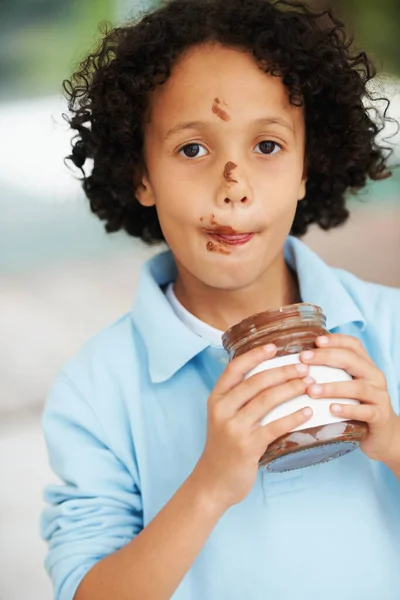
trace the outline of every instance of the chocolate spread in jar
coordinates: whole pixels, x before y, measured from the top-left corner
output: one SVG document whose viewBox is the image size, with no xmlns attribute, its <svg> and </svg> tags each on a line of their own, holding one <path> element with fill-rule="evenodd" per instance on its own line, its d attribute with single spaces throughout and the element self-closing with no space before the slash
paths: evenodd
<svg viewBox="0 0 400 600">
<path fill-rule="evenodd" d="M 280 365 L 282 357 L 289 357 L 287 362 L 299 362 L 298 354 L 304 350 L 316 348 L 315 339 L 319 336 L 328 334 L 325 315 L 320 307 L 306 303 L 300 303 L 255 314 L 228 329 L 223 336 L 223 344 L 232 359 L 258 346 L 273 343 L 279 348 L 275 358 L 267 362 L 265 368 L 275 368 Z M 318 426 L 312 426 L 313 417 L 310 421 L 279 438 L 269 445 L 259 462 L 260 468 L 275 472 L 288 471 L 328 461 L 343 455 L 357 448 L 368 431 L 367 424 L 357 421 L 340 419 L 327 413 L 324 423 L 319 416 Z M 340 380 L 343 373 L 343 380 L 350 377 L 344 371 L 327 367 L 317 370 L 310 365 L 310 374 L 319 383 L 332 380 Z M 298 407 L 290 408 L 290 404 L 303 399 L 308 404 L 315 401 L 305 395 L 287 403 L 286 414 L 296 411 Z M 318 379 L 318 377 L 327 377 L 329 379 Z M 320 374 L 315 376 L 313 369 Z M 266 419 L 275 420 L 267 415 Z M 330 404 L 336 399 L 329 399 Z M 259 370 L 263 370 L 262 364 Z"/>
</svg>

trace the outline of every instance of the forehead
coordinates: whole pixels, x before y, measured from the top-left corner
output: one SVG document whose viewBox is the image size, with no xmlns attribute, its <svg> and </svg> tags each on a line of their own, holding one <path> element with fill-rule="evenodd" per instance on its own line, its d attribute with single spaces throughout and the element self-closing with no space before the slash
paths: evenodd
<svg viewBox="0 0 400 600">
<path fill-rule="evenodd" d="M 171 126 L 171 122 L 196 119 L 209 119 L 216 99 L 224 104 L 224 109 L 229 113 L 230 119 L 240 121 L 250 117 L 254 119 L 272 114 L 276 116 L 284 116 L 295 128 L 302 126 L 303 110 L 290 104 L 287 90 L 280 79 L 262 71 L 250 53 L 214 44 L 209 44 L 192 48 L 182 57 L 173 68 L 169 79 L 155 89 L 150 98 L 150 122 L 160 127 Z"/>
</svg>

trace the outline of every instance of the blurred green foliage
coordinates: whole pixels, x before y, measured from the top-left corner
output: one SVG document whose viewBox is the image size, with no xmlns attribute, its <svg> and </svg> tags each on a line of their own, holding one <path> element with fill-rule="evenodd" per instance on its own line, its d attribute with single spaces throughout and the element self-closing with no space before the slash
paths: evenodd
<svg viewBox="0 0 400 600">
<path fill-rule="evenodd" d="M 0 98 L 13 98 L 23 96 L 36 96 L 54 92 L 60 89 L 62 80 L 70 75 L 79 59 L 93 47 L 100 36 L 98 26 L 101 21 L 116 22 L 136 11 L 157 4 L 159 0 L 1 0 L 0 37 Z M 309 4 L 319 8 L 333 7 L 354 32 L 358 48 L 366 49 L 380 70 L 400 75 L 400 0 L 308 0 Z"/>
<path fill-rule="evenodd" d="M 61 88 L 61 81 L 70 75 L 75 65 L 83 55 L 91 49 L 99 38 L 98 24 L 102 21 L 115 21 L 115 0 L 2 0 L 2 16 L 0 20 L 0 97 L 8 99 L 24 96 L 37 96 L 53 93 Z"/>
<path fill-rule="evenodd" d="M 390 72 L 396 75 L 400 75 L 400 0 L 308 0 L 310 5 L 323 8 L 332 8 L 336 14 L 340 16 L 348 26 L 349 31 L 353 33 L 357 47 L 366 51 L 375 64 L 379 72 Z"/>
</svg>

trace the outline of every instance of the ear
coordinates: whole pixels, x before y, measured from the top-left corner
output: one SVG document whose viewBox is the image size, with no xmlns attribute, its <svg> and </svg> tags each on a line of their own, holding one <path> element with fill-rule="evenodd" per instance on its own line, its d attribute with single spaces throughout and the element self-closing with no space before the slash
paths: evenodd
<svg viewBox="0 0 400 600">
<path fill-rule="evenodd" d="M 135 189 L 135 196 L 141 205 L 146 207 L 150 207 L 155 205 L 155 198 L 153 190 L 147 174 L 143 173 L 142 177 L 140 178 L 139 183 L 136 184 Z"/>
<path fill-rule="evenodd" d="M 306 195 L 306 185 L 308 178 L 306 165 L 304 165 L 303 173 L 301 182 L 300 183 L 298 195 L 298 201 L 300 201 L 304 199 Z"/>
</svg>

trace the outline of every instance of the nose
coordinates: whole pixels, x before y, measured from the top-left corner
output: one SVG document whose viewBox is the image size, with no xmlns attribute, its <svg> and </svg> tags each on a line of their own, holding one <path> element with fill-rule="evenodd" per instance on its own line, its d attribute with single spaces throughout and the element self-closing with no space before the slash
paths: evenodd
<svg viewBox="0 0 400 600">
<path fill-rule="evenodd" d="M 252 192 L 251 187 L 245 173 L 244 168 L 232 161 L 226 161 L 220 171 L 219 177 L 220 179 L 217 194 L 217 204 L 220 206 L 239 205 L 249 205 L 252 201 Z"/>
</svg>

